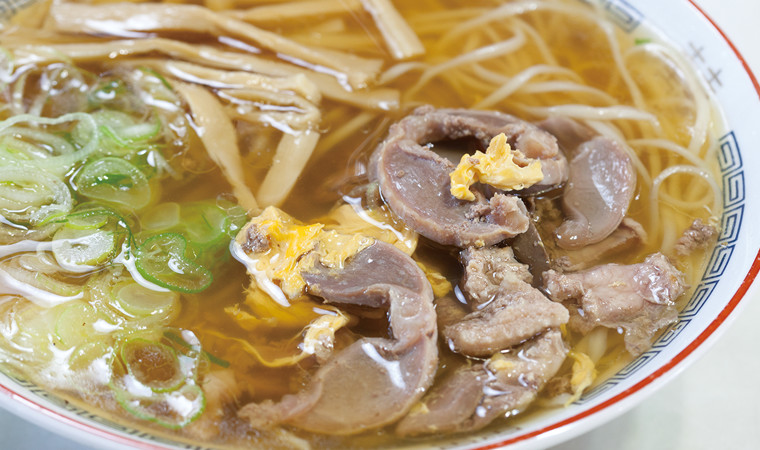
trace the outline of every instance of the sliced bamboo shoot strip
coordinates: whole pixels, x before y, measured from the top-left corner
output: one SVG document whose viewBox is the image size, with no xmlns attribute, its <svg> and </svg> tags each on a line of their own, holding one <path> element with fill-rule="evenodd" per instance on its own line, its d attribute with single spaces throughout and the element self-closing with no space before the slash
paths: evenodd
<svg viewBox="0 0 760 450">
<path fill-rule="evenodd" d="M 399 60 L 415 57 L 425 53 L 425 48 L 415 33 L 389 0 L 361 0 L 365 9 L 373 18 L 385 41 L 393 57 Z"/>
<path fill-rule="evenodd" d="M 312 154 L 320 136 L 316 130 L 307 130 L 296 134 L 284 134 L 277 148 L 272 165 L 264 179 L 257 193 L 262 206 L 279 205 L 285 200 L 290 192 Z"/>
<path fill-rule="evenodd" d="M 66 32 L 131 37 L 136 33 L 161 31 L 205 33 L 215 36 L 235 36 L 275 52 L 280 58 L 297 65 L 316 69 L 320 67 L 341 73 L 354 88 L 364 87 L 376 76 L 382 65 L 382 60 L 364 58 L 342 52 L 312 48 L 300 44 L 274 33 L 256 27 L 252 25 L 196 5 L 148 4 L 91 5 L 71 3 L 54 3 L 51 8 L 48 26 L 57 31 Z"/>
<path fill-rule="evenodd" d="M 233 124 L 226 114 L 222 105 L 211 93 L 201 86 L 182 83 L 175 83 L 174 87 L 183 97 L 189 105 L 193 119 L 198 128 L 197 132 L 205 147 L 211 159 L 217 164 L 232 187 L 233 193 L 241 206 L 249 210 L 258 210 L 258 205 L 256 199 L 246 184 L 235 130 Z"/>
</svg>

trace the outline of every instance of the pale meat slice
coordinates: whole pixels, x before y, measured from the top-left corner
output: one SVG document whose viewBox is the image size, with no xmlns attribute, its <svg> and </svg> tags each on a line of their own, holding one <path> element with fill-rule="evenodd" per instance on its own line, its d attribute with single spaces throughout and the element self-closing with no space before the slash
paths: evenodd
<svg viewBox="0 0 760 450">
<path fill-rule="evenodd" d="M 569 177 L 564 189 L 562 204 L 566 219 L 555 231 L 558 246 L 567 249 L 576 249 L 602 241 L 616 229 L 624 217 L 635 192 L 636 182 L 636 173 L 631 160 L 620 143 L 611 139 L 596 135 L 590 130 L 574 121 L 564 118 L 554 118 L 540 123 L 542 128 L 555 135 L 561 148 L 569 159 Z"/>
<path fill-rule="evenodd" d="M 406 436 L 439 433 L 467 432 L 481 429 L 497 418 L 516 414 L 528 407 L 549 379 L 555 375 L 566 357 L 567 350 L 559 330 L 552 329 L 520 346 L 494 356 L 486 362 L 460 368 L 439 382 L 431 390 L 396 427 L 396 433 Z"/>
<path fill-rule="evenodd" d="M 438 300 L 437 305 L 441 333 L 454 351 L 468 356 L 488 357 L 501 350 L 518 345 L 551 328 L 557 328 L 568 321 L 568 311 L 564 306 L 548 299 L 537 289 L 530 285 L 531 276 L 526 266 L 515 261 L 511 248 L 468 249 L 461 254 L 465 265 L 465 278 L 463 290 L 469 301 L 469 307 L 458 302 L 450 296 Z"/>
<path fill-rule="evenodd" d="M 423 272 L 411 258 L 391 245 L 378 241 L 360 252 L 347 261 L 342 269 L 329 269 L 319 264 L 302 274 L 310 292 L 330 302 L 378 308 L 387 308 L 392 338 L 362 338 L 339 352 L 318 369 L 301 392 L 283 397 L 279 402 L 268 401 L 245 405 L 238 414 L 257 426 L 271 426 L 277 424 L 286 424 L 314 432 L 342 435 L 355 433 L 384 426 L 401 418 L 432 384 L 438 361 L 436 317 L 432 302 L 433 298 L 432 290 Z"/>
<path fill-rule="evenodd" d="M 429 239 L 442 244 L 463 247 L 474 245 L 490 245 L 524 232 L 528 225 L 527 211 L 521 200 L 516 197 L 497 194 L 490 201 L 480 192 L 475 192 L 476 200 L 472 202 L 460 200 L 451 195 L 449 173 L 455 169 L 454 164 L 431 151 L 409 142 L 400 142 L 385 151 L 374 166 L 374 179 L 379 182 L 383 199 L 408 226 Z"/>
<path fill-rule="evenodd" d="M 718 230 L 715 226 L 705 223 L 699 219 L 695 219 L 691 225 L 678 240 L 674 249 L 676 255 L 681 257 L 686 256 L 699 249 L 705 248 L 714 242 L 718 234 Z"/>
<path fill-rule="evenodd" d="M 612 233 L 619 225 L 626 213 L 635 191 L 636 175 L 631 160 L 619 144 L 605 137 L 597 137 L 580 145 L 570 160 L 570 175 L 564 193 L 562 201 L 566 219 L 556 231 L 559 247 L 570 248 L 578 248 L 601 241 Z"/>
<path fill-rule="evenodd" d="M 564 272 L 575 272 L 608 262 L 616 255 L 639 249 L 646 243 L 648 236 L 642 225 L 630 217 L 624 217 L 618 227 L 608 236 L 599 242 L 574 249 L 560 248 L 554 239 L 543 239 L 552 235 L 563 219 L 558 201 L 548 198 L 532 199 L 528 204 L 534 223 L 527 231 L 509 242 L 518 261 L 528 264 L 534 279 L 534 286 L 543 287 L 542 273 L 552 268 Z"/>
<path fill-rule="evenodd" d="M 501 286 L 506 283 L 512 285 L 520 282 L 530 283 L 532 277 L 526 265 L 520 263 L 515 259 L 513 250 L 509 247 L 491 247 L 480 249 L 471 248 L 460 252 L 460 259 L 464 266 L 463 289 L 472 307 L 478 309 L 495 299 L 505 288 Z"/>
<path fill-rule="evenodd" d="M 597 134 L 591 129 L 574 120 L 565 117 L 555 116 L 538 123 L 539 127 L 553 135 L 557 140 L 559 146 L 566 155 L 570 153 L 584 142 L 586 142 L 594 138 Z"/>
<path fill-rule="evenodd" d="M 442 327 L 440 331 L 452 350 L 463 355 L 475 357 L 488 357 L 503 349 L 512 347 L 528 340 L 553 326 L 558 326 L 568 321 L 568 311 L 559 304 L 546 299 L 540 292 L 528 284 L 524 284 L 531 289 L 524 289 L 499 297 L 482 309 L 468 312 L 465 306 L 458 303 L 450 297 L 441 298 L 435 303 L 438 310 L 444 309 L 446 316 L 439 316 L 439 323 Z M 450 321 L 458 317 L 459 321 Z"/>
<path fill-rule="evenodd" d="M 557 249 L 553 252 L 555 268 L 569 272 L 573 272 L 587 269 L 596 265 L 613 255 L 643 244 L 648 237 L 642 225 L 627 216 L 622 221 L 616 230 L 603 240 L 594 244 L 590 244 L 578 249 L 570 250 Z"/>
<path fill-rule="evenodd" d="M 675 301 L 686 289 L 683 275 L 659 252 L 646 258 L 644 262 L 630 265 L 607 264 L 583 272 L 564 274 L 551 270 L 544 274 L 545 288 L 552 300 L 566 304 L 572 313 L 568 325 L 572 329 L 585 334 L 595 327 L 600 326 L 614 329 L 621 328 L 625 330 L 625 347 L 632 355 L 637 355 L 648 349 L 657 331 L 677 320 Z"/>
<path fill-rule="evenodd" d="M 567 176 L 567 162 L 558 148 L 554 137 L 533 125 L 508 115 L 494 112 L 447 109 L 437 110 L 430 107 L 423 107 L 391 126 L 387 138 L 375 150 L 370 162 L 369 176 L 372 181 L 378 182 L 383 199 L 407 225 L 424 236 L 438 243 L 460 247 L 492 245 L 524 232 L 528 226 L 527 212 L 520 198 L 499 193 L 489 198 L 485 195 L 486 190 L 476 186 L 471 189 L 476 198 L 472 202 L 459 200 L 450 194 L 451 183 L 449 175 L 456 167 L 451 161 L 435 153 L 427 144 L 473 137 L 484 150 L 493 137 L 504 132 L 509 143 L 529 157 L 541 159 L 545 179 L 534 188 L 540 189 L 563 182 Z"/>
</svg>

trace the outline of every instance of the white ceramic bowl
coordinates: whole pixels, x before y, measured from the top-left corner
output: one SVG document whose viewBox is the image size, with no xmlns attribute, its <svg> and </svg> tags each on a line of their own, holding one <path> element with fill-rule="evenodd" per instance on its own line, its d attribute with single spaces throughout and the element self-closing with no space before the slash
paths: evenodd
<svg viewBox="0 0 760 450">
<path fill-rule="evenodd" d="M 578 435 L 609 420 L 627 410 L 670 380 L 706 349 L 733 318 L 760 269 L 760 233 L 752 233 L 751 224 L 760 222 L 760 197 L 746 194 L 760 191 L 760 178 L 751 177 L 751 168 L 760 168 L 760 152 L 751 151 L 760 137 L 757 122 L 760 117 L 760 86 L 742 57 L 723 32 L 690 0 L 583 0 L 592 3 L 598 3 L 609 17 L 628 33 L 639 33 L 643 28 L 653 29 L 690 59 L 715 95 L 724 115 L 727 131 L 715 144 L 718 148 L 724 207 L 718 244 L 710 256 L 707 268 L 692 297 L 680 315 L 680 320 L 659 337 L 651 348 L 612 377 L 588 392 L 577 402 L 564 409 L 547 414 L 516 429 L 491 435 L 479 435 L 476 441 L 464 435 L 451 444 L 465 449 L 488 449 L 508 446 L 521 449 L 546 447 Z M 45 428 L 97 448 L 191 448 L 96 416 L 67 403 L 24 380 L 0 373 L 0 406 Z"/>
</svg>

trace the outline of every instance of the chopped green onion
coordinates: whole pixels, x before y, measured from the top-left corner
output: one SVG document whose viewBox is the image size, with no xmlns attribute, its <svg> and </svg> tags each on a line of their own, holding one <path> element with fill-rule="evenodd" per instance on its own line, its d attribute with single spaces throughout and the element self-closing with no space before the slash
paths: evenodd
<svg viewBox="0 0 760 450">
<path fill-rule="evenodd" d="M 122 247 L 124 240 L 126 239 L 127 248 L 134 248 L 135 244 L 130 225 L 125 217 L 105 206 L 94 202 L 86 202 L 78 204 L 73 212 L 57 220 L 65 224 L 66 228 L 77 230 L 94 232 L 96 230 L 109 234 L 113 237 L 114 253 L 110 256 L 115 256 Z"/>
<path fill-rule="evenodd" d="M 112 209 L 96 202 L 85 202 L 77 205 L 71 213 L 66 216 L 63 220 L 69 227 L 80 229 L 89 229 L 102 228 L 107 225 L 118 225 L 124 228 L 130 228 L 126 218 Z"/>
<path fill-rule="evenodd" d="M 110 218 L 109 214 L 99 210 L 89 210 L 86 211 L 69 214 L 64 218 L 68 227 L 81 230 L 90 230 L 102 228 L 108 223 Z"/>
<path fill-rule="evenodd" d="M 180 99 L 169 82 L 161 74 L 150 68 L 143 67 L 138 71 L 132 73 L 132 80 L 141 92 L 141 99 L 147 104 L 155 107 L 159 110 L 166 112 L 183 114 L 183 110 Z M 176 116 L 176 119 L 165 118 L 171 121 L 178 119 L 183 116 Z M 185 120 L 179 119 L 183 122 Z"/>
<path fill-rule="evenodd" d="M 229 203 L 223 200 L 219 200 L 216 205 L 225 211 L 227 217 L 225 226 L 228 236 L 233 238 L 238 234 L 239 230 L 243 228 L 248 221 L 247 213 L 245 209 L 236 203 Z"/>
<path fill-rule="evenodd" d="M 187 293 L 197 293 L 207 288 L 211 283 L 213 279 L 210 271 L 186 257 L 187 240 L 181 235 L 176 233 L 164 233 L 154 236 L 145 241 L 138 250 L 135 265 L 138 271 L 145 279 L 162 287 L 175 291 Z"/>
<path fill-rule="evenodd" d="M 164 333 L 165 337 L 179 345 L 187 349 L 193 349 L 195 348 L 185 341 L 182 337 L 175 333 L 170 331 Z M 229 362 L 214 355 L 204 350 L 203 353 L 208 358 L 210 362 L 224 368 L 228 368 L 231 364 Z"/>
<path fill-rule="evenodd" d="M 68 155 L 74 153 L 76 149 L 72 142 L 64 136 L 36 129 L 17 126 L 13 126 L 8 128 L 2 138 L 2 146 L 5 152 L 15 153 L 16 157 L 28 160 L 41 159 L 62 155 Z"/>
<path fill-rule="evenodd" d="M 81 371 L 86 370 L 91 367 L 94 362 L 104 358 L 104 363 L 109 364 L 114 355 L 114 351 L 112 347 L 101 340 L 96 341 L 90 341 L 76 347 L 74 351 L 69 357 L 69 368 L 74 371 Z M 108 382 L 107 377 L 103 382 Z M 104 339 L 104 336 L 99 337 Z"/>
<path fill-rule="evenodd" d="M 137 283 L 122 264 L 112 264 L 88 280 L 87 287 L 87 293 L 91 303 L 102 313 L 106 315 L 108 322 L 119 323 L 119 329 L 113 334 L 114 338 L 121 340 L 127 337 L 141 337 L 146 339 L 155 340 L 161 339 L 164 328 L 179 314 L 180 308 L 178 294 L 169 292 L 157 293 L 154 295 L 165 295 L 169 298 L 178 298 L 170 303 L 159 299 L 155 308 L 148 312 L 149 305 L 136 304 L 139 300 L 132 296 L 129 289 L 123 290 L 128 286 Z"/>
<path fill-rule="evenodd" d="M 180 204 L 172 203 L 159 204 L 147 213 L 143 225 L 144 229 L 163 232 L 173 232 L 182 234 L 194 248 L 203 249 L 219 244 L 223 239 L 227 244 L 228 238 L 229 219 L 225 211 L 213 203 L 200 201 Z"/>
<path fill-rule="evenodd" d="M 129 390 L 123 386 L 130 381 L 117 383 L 111 382 L 111 388 L 118 403 L 128 412 L 140 419 L 152 422 L 170 429 L 180 429 L 198 418 L 205 411 L 206 400 L 201 388 L 193 384 L 186 384 L 177 390 L 167 393 L 147 395 L 142 392 L 133 392 L 137 389 Z"/>
<path fill-rule="evenodd" d="M 190 240 L 201 247 L 207 247 L 215 244 L 222 240 L 227 241 L 227 226 L 228 228 L 227 216 L 223 211 L 215 205 L 207 203 L 200 202 L 196 203 L 184 205 L 183 212 L 182 223 L 184 224 L 187 235 Z"/>
<path fill-rule="evenodd" d="M 135 282 L 125 282 L 113 287 L 112 294 L 118 303 L 125 312 L 135 317 L 142 317 L 154 314 L 162 314 L 176 307 L 179 301 L 179 297 L 177 293 L 173 292 L 159 292 L 146 288 Z"/>
<path fill-rule="evenodd" d="M 81 295 L 83 290 L 82 286 L 57 279 L 51 275 L 39 272 L 34 272 L 33 274 L 34 284 L 44 291 L 50 292 L 63 297 L 73 298 Z"/>
<path fill-rule="evenodd" d="M 193 380 L 198 381 L 200 373 L 206 370 L 208 362 L 206 354 L 202 349 L 200 342 L 195 334 L 189 330 L 175 329 L 170 328 L 163 332 L 163 338 L 162 342 L 174 348 L 177 352 L 182 370 L 188 380 Z M 174 332 L 169 330 L 175 330 L 182 338 L 186 345 L 179 344 L 174 340 L 167 338 L 166 334 Z"/>
<path fill-rule="evenodd" d="M 125 410 L 139 418 L 173 429 L 181 428 L 199 417 L 205 408 L 205 396 L 198 384 L 198 376 L 199 366 L 203 360 L 199 345 L 190 345 L 189 349 L 183 347 L 176 349 L 167 344 L 148 340 L 143 338 L 136 338 L 126 341 L 121 347 L 120 358 L 114 361 L 111 378 L 109 385 L 117 401 Z M 180 333 L 188 333 L 189 338 L 197 340 L 191 332 L 185 330 Z"/>
<path fill-rule="evenodd" d="M 102 110 L 93 113 L 94 119 L 99 123 L 101 132 L 112 143 L 108 147 L 118 153 L 122 153 L 119 149 L 131 151 L 137 150 L 143 148 L 144 144 L 158 136 L 161 128 L 161 123 L 157 118 L 150 122 L 139 122 L 130 115 L 119 111 L 111 110 Z"/>
<path fill-rule="evenodd" d="M 154 392 L 170 392 L 179 388 L 185 381 L 185 377 L 182 371 L 176 351 L 169 346 L 159 343 L 137 338 L 128 341 L 121 346 L 121 357 L 129 373 L 141 384 L 148 387 Z"/>
<path fill-rule="evenodd" d="M 94 104 L 101 104 L 115 99 L 118 95 L 122 95 L 127 92 L 127 85 L 121 80 L 108 80 L 103 83 L 91 91 L 89 97 L 90 102 Z"/>
<path fill-rule="evenodd" d="M 141 217 L 142 230 L 159 231 L 161 232 L 175 229 L 181 222 L 181 208 L 179 204 L 174 202 L 167 202 L 155 206 L 143 213 Z"/>
<path fill-rule="evenodd" d="M 12 338 L 14 347 L 22 350 L 35 358 L 46 358 L 51 357 L 51 338 L 59 312 L 57 308 L 42 306 L 29 302 L 19 302 L 12 306 L 11 315 L 14 332 L 11 337 L 4 331 L 5 338 Z M 5 303 L 13 305 L 12 301 Z"/>
<path fill-rule="evenodd" d="M 66 226 L 57 231 L 53 238 L 52 247 L 53 254 L 62 268 L 74 272 L 86 272 L 116 256 L 116 240 L 114 232 L 97 229 L 79 229 Z"/>
<path fill-rule="evenodd" d="M 23 266 L 21 257 L 12 257 L 1 262 L 0 267 L 0 284 L 12 287 L 15 294 L 22 295 L 27 299 L 43 307 L 51 307 L 82 298 L 83 294 L 83 287 L 54 277 L 50 274 L 39 271 Z"/>
<path fill-rule="evenodd" d="M 71 209 L 73 201 L 68 187 L 58 178 L 43 171 L 14 167 L 1 167 L 0 172 L 0 214 L 5 220 L 17 224 L 33 226 L 39 225 L 51 216 L 62 213 L 68 213 Z"/>
<path fill-rule="evenodd" d="M 151 68 L 147 67 L 140 67 L 139 69 L 145 73 L 154 77 L 158 79 L 167 89 L 171 90 L 173 89 L 169 82 L 159 73 L 155 70 Z"/>
<path fill-rule="evenodd" d="M 102 320 L 98 312 L 92 305 L 82 302 L 77 302 L 67 306 L 59 316 L 55 326 L 55 336 L 62 349 L 65 349 L 84 344 L 90 341 L 97 339 L 97 336 L 102 337 L 104 333 L 100 333 L 96 330 L 95 323 Z"/>
<path fill-rule="evenodd" d="M 73 181 L 81 195 L 106 202 L 119 204 L 137 210 L 144 208 L 151 200 L 151 189 L 145 176 L 139 169 L 127 161 L 114 157 L 106 157 L 87 163 L 75 177 Z"/>
<path fill-rule="evenodd" d="M 78 112 L 63 115 L 56 118 L 49 118 L 28 114 L 20 114 L 0 122 L 0 137 L 6 138 L 18 130 L 17 124 L 28 123 L 27 127 L 56 126 L 64 126 L 73 127 L 74 145 L 78 146 L 77 151 L 56 155 L 31 158 L 28 151 L 16 152 L 3 146 L 0 149 L 0 161 L 5 163 L 9 166 L 16 166 L 34 170 L 43 169 L 51 173 L 62 176 L 76 164 L 85 160 L 100 147 L 100 135 L 97 124 L 90 114 Z M 44 147 L 35 152 L 37 156 L 51 153 Z M 39 134 L 52 132 L 39 130 Z M 57 132 L 66 132 L 65 128 Z M 41 135 L 37 134 L 39 140 Z"/>
</svg>

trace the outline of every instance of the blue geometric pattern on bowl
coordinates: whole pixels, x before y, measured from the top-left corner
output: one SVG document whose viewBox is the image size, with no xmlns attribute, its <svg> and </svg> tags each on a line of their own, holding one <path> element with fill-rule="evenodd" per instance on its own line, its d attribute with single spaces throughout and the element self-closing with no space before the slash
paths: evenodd
<svg viewBox="0 0 760 450">
<path fill-rule="evenodd" d="M 592 400 L 632 375 L 646 365 L 683 331 L 711 296 L 735 249 L 735 243 L 740 233 L 744 210 L 745 193 L 744 174 L 741 154 L 734 131 L 730 131 L 718 140 L 718 159 L 724 191 L 723 199 L 724 209 L 720 222 L 721 230 L 715 247 L 709 259 L 701 280 L 689 301 L 680 313 L 678 322 L 667 328 L 655 341 L 650 349 L 632 361 L 617 373 L 599 385 L 588 391 L 575 403 L 582 404 Z"/>
<path fill-rule="evenodd" d="M 584 404 L 600 396 L 636 373 L 651 361 L 684 330 L 688 328 L 692 319 L 710 298 L 732 256 L 740 232 L 744 214 L 745 182 L 741 152 L 734 132 L 730 131 L 718 140 L 718 156 L 723 192 L 723 211 L 720 222 L 720 233 L 701 280 L 689 301 L 679 314 L 679 320 L 670 326 L 656 339 L 651 348 L 622 368 L 619 372 L 584 394 L 574 404 Z M 109 420 L 81 408 L 23 378 L 7 372 L 0 365 L 0 372 L 33 395 L 41 399 L 38 403 L 52 405 L 82 418 L 91 423 L 97 423 L 116 432 L 157 443 L 190 450 L 206 450 L 206 447 L 189 444 Z M 579 0 L 586 3 L 600 5 L 611 20 L 625 32 L 632 33 L 643 23 L 644 15 L 632 4 L 625 0 Z M 0 0 L 0 20 L 11 16 L 31 0 Z M 484 441 L 489 436 L 480 436 Z M 473 443 L 470 437 L 465 442 Z"/>
</svg>

